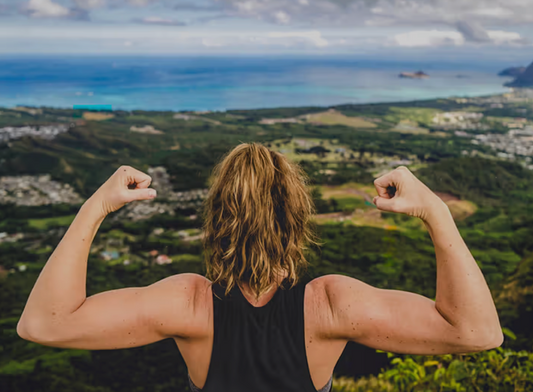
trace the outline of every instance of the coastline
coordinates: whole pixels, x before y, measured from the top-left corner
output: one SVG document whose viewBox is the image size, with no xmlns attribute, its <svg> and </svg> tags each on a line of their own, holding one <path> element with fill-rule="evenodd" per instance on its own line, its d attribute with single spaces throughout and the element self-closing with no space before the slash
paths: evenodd
<svg viewBox="0 0 533 392">
<path fill-rule="evenodd" d="M 68 109 L 76 105 L 111 105 L 113 109 L 155 111 L 252 110 L 285 107 L 328 107 L 338 105 L 408 102 L 454 96 L 469 97 L 506 93 L 510 90 L 502 85 L 512 78 L 497 76 L 500 65 L 445 63 L 394 62 L 385 60 L 367 61 L 356 59 L 347 60 L 316 58 L 297 59 L 217 58 L 216 64 L 209 58 L 145 59 L 109 57 L 46 59 L 40 60 L 38 72 L 26 59 L 0 60 L 0 107 L 11 108 L 18 105 L 41 107 L 45 102 L 47 107 Z M 406 69 L 424 69 L 431 78 L 417 80 L 398 78 L 398 72 Z"/>
</svg>

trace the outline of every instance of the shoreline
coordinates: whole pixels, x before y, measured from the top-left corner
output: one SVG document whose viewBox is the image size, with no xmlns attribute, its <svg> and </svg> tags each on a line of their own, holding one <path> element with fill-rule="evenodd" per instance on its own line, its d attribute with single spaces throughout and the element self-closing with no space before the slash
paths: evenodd
<svg viewBox="0 0 533 392">
<path fill-rule="evenodd" d="M 251 108 L 239 108 L 221 109 L 205 110 L 199 109 L 193 110 L 189 110 L 144 109 L 140 108 L 134 109 L 107 109 L 95 110 L 88 108 L 91 106 L 100 107 L 113 105 L 104 105 L 100 104 L 88 105 L 72 105 L 79 106 L 83 108 L 78 108 L 59 106 L 38 106 L 22 104 L 13 105 L 12 107 L 6 106 L 0 106 L 0 111 L 7 110 L 24 112 L 48 110 L 63 110 L 93 112 L 101 113 L 110 112 L 132 112 L 139 111 L 149 113 L 159 112 L 160 113 L 193 113 L 197 114 L 218 113 L 244 112 L 251 111 L 295 109 L 324 110 L 341 107 L 352 106 L 378 106 L 382 105 L 389 106 L 399 105 L 404 106 L 408 104 L 427 103 L 442 100 L 486 99 L 504 97 L 510 94 L 528 95 L 533 100 L 533 88 L 520 88 L 508 87 L 507 92 L 487 94 L 457 95 L 453 96 L 437 96 L 432 98 L 418 99 L 409 99 L 397 101 L 375 101 L 362 103 L 356 102 L 348 102 L 330 105 L 316 105 L 310 106 L 306 105 L 298 106 L 275 106 Z"/>
</svg>

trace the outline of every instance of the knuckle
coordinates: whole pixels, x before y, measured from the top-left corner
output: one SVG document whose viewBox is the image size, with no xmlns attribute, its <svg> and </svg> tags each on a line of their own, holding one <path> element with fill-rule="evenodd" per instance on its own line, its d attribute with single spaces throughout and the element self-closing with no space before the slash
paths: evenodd
<svg viewBox="0 0 533 392">
<path fill-rule="evenodd" d="M 409 171 L 405 166 L 400 166 L 396 168 L 396 172 L 399 176 L 403 178 Z"/>
</svg>

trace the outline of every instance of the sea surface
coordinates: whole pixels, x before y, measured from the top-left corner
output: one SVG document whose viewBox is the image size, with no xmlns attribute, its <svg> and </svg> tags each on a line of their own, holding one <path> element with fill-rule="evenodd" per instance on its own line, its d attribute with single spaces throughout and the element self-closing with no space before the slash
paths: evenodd
<svg viewBox="0 0 533 392">
<path fill-rule="evenodd" d="M 479 62 L 469 63 L 438 61 L 430 62 L 378 60 L 349 57 L 175 57 L 128 57 L 21 56 L 0 58 L 0 107 L 11 107 L 21 105 L 41 107 L 71 108 L 75 105 L 111 105 L 112 109 L 134 110 L 219 110 L 306 106 L 325 106 L 348 103 L 394 102 L 454 96 L 462 97 L 494 94 L 510 91 L 502 85 L 510 79 L 496 76 L 501 69 L 514 64 Z M 429 74 L 431 78 L 419 80 L 398 78 L 399 72 L 415 72 L 421 70 Z"/>
</svg>

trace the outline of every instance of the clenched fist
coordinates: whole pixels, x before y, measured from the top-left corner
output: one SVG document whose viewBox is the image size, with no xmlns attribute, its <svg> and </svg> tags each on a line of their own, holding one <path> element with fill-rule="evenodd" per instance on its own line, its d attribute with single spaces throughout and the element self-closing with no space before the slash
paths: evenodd
<svg viewBox="0 0 533 392">
<path fill-rule="evenodd" d="M 148 188 L 152 180 L 150 176 L 130 166 L 121 166 L 116 171 L 91 197 L 100 207 L 104 217 L 110 213 L 116 211 L 128 203 L 137 200 L 146 200 L 155 198 L 157 194 L 155 189 Z"/>
<path fill-rule="evenodd" d="M 400 166 L 392 171 L 374 180 L 374 184 L 378 193 L 373 201 L 377 208 L 384 211 L 401 213 L 420 218 L 426 222 L 432 212 L 439 209 L 448 208 L 445 203 L 422 182 L 405 166 Z M 396 188 L 396 192 L 393 196 L 387 191 L 391 186 Z"/>
</svg>

